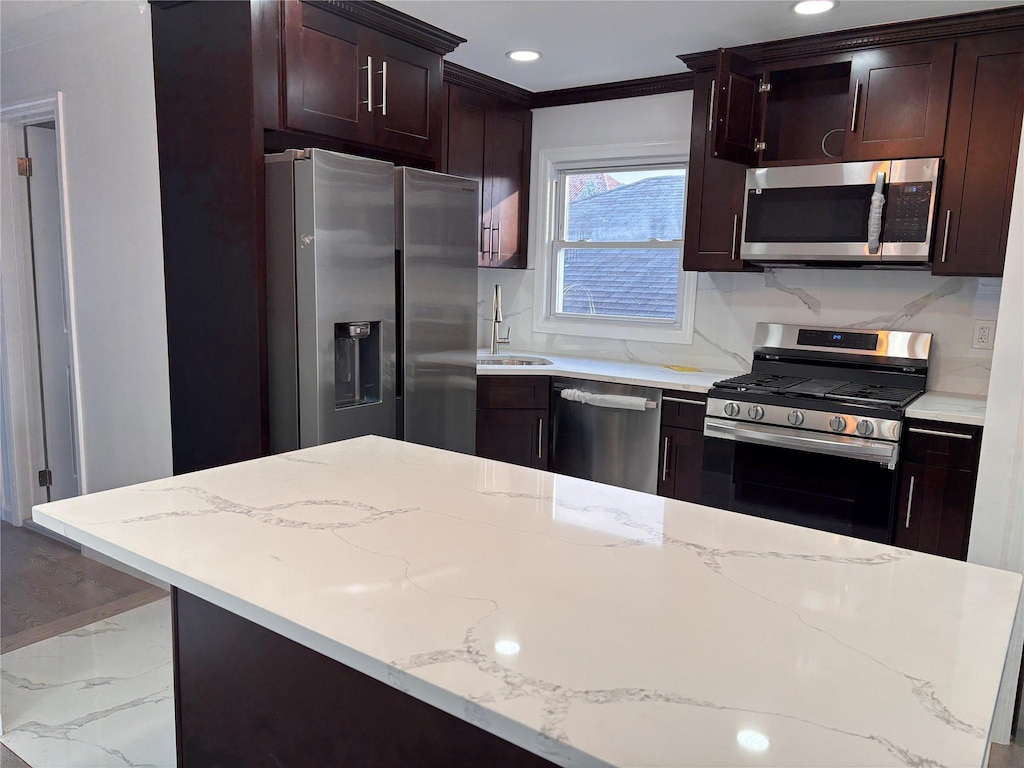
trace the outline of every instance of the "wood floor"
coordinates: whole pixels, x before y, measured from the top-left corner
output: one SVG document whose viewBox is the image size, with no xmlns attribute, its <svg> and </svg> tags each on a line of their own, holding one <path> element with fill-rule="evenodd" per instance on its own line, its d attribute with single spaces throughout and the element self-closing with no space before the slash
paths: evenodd
<svg viewBox="0 0 1024 768">
<path fill-rule="evenodd" d="M 164 590 L 85 557 L 71 547 L 25 527 L 17 527 L 0 522 L 0 653 L 4 653 L 137 607 L 167 595 Z"/>
</svg>

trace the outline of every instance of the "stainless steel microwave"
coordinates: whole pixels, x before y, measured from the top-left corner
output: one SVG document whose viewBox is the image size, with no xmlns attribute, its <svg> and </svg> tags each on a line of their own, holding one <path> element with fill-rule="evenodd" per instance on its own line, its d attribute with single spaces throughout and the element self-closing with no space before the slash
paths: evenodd
<svg viewBox="0 0 1024 768">
<path fill-rule="evenodd" d="M 934 231 L 934 221 L 940 159 L 933 158 L 748 169 L 746 177 L 740 257 L 753 263 L 885 266 L 923 266 L 929 259 Z"/>
</svg>

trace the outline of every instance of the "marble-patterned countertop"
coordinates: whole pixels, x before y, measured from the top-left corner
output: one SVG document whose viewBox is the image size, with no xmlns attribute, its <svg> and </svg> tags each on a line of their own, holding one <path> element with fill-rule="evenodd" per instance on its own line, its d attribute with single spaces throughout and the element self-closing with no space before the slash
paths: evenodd
<svg viewBox="0 0 1024 768">
<path fill-rule="evenodd" d="M 983 426 L 985 422 L 986 404 L 986 396 L 928 391 L 905 409 L 907 417 L 912 418 L 961 424 Z"/>
<path fill-rule="evenodd" d="M 532 352 L 507 352 L 503 350 L 498 354 L 506 356 L 538 357 L 552 361 L 552 365 L 530 365 L 520 366 L 498 365 L 477 365 L 477 375 L 523 375 L 562 376 L 631 385 L 658 387 L 670 390 L 706 393 L 717 381 L 738 375 L 736 371 L 703 370 L 691 372 L 677 372 L 658 364 L 629 361 L 563 356 Z M 480 351 L 480 356 L 488 356 L 486 351 Z"/>
<path fill-rule="evenodd" d="M 379 437 L 365 437 L 35 507 L 35 522 L 279 633 L 563 766 L 714 767 L 761 766 L 976 768 L 982 765 L 1021 584 L 1016 574 Z"/>
<path fill-rule="evenodd" d="M 543 358 L 552 361 L 552 365 L 509 366 L 505 365 L 477 365 L 477 375 L 534 375 L 565 376 L 600 381 L 656 387 L 672 390 L 706 393 L 717 381 L 738 375 L 735 371 L 702 370 L 698 372 L 676 372 L 657 364 L 628 361 L 561 356 L 533 352 L 509 353 L 502 351 L 501 355 L 508 354 Z M 986 397 L 982 396 L 928 391 L 908 407 L 906 416 L 918 419 L 975 425 L 984 425 Z M 486 351 L 480 351 L 480 356 L 487 356 Z"/>
</svg>

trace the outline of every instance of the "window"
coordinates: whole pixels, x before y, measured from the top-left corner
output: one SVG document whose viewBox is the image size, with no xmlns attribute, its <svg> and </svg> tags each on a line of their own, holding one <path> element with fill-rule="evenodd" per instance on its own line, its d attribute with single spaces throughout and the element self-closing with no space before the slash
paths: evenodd
<svg viewBox="0 0 1024 768">
<path fill-rule="evenodd" d="M 653 162 L 584 160 L 561 162 L 548 158 L 549 208 L 548 243 L 541 246 L 537 280 L 544 309 L 536 314 L 536 329 L 541 331 L 637 340 L 691 341 L 695 279 L 681 270 L 687 166 L 677 157 Z"/>
</svg>

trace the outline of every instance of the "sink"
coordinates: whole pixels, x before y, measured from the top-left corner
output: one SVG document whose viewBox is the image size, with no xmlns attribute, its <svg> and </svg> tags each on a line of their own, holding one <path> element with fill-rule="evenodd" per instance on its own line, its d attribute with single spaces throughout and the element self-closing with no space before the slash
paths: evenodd
<svg viewBox="0 0 1024 768">
<path fill-rule="evenodd" d="M 478 365 L 489 366 L 495 365 L 504 366 L 509 366 L 513 365 L 520 366 L 551 365 L 552 361 L 544 358 L 527 356 L 505 355 L 499 356 L 490 356 L 480 357 L 476 360 Z"/>
</svg>

